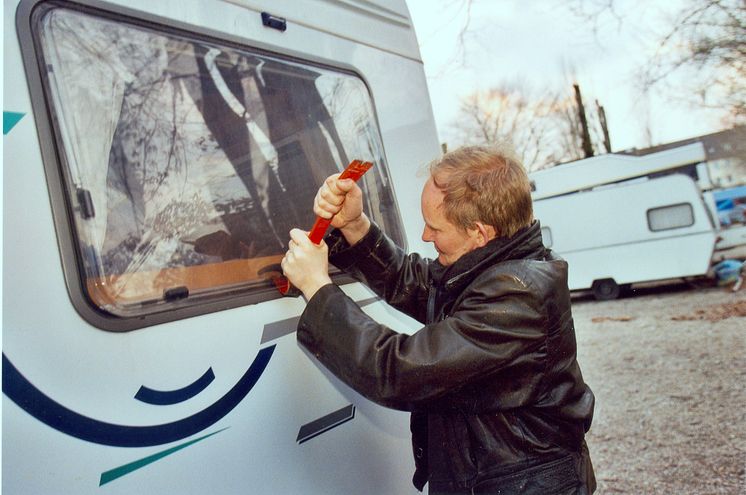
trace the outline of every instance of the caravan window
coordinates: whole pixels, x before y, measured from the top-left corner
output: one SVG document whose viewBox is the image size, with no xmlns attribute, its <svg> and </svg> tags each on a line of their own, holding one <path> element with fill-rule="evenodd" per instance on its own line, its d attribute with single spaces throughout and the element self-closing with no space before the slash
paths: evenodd
<svg viewBox="0 0 746 495">
<path fill-rule="evenodd" d="M 120 317 L 136 317 L 221 300 L 241 298 L 241 304 L 278 297 L 271 280 L 277 275 L 292 227 L 310 228 L 315 218 L 311 209 L 316 190 L 328 175 L 338 172 L 353 158 L 374 162 L 374 167 L 361 181 L 367 202 L 365 211 L 398 243 L 404 242 L 370 94 L 362 80 L 354 74 L 301 62 L 143 22 L 134 25 L 109 14 L 52 7 L 35 14 L 33 27 L 45 72 L 42 80 L 50 109 L 71 219 L 84 295 L 97 310 Z"/>
<path fill-rule="evenodd" d="M 647 215 L 649 229 L 654 232 L 680 228 L 688 227 L 694 224 L 694 214 L 691 204 L 686 203 L 661 207 L 648 210 Z"/>
</svg>

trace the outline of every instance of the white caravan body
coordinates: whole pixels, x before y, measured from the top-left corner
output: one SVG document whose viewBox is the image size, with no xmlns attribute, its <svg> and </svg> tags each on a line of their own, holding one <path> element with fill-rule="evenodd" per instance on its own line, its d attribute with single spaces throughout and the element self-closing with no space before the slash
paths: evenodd
<svg viewBox="0 0 746 495">
<path fill-rule="evenodd" d="M 672 164 L 691 164 L 705 158 L 700 145 L 662 152 L 645 157 L 609 156 L 604 160 L 600 157 L 531 174 L 534 185 L 534 216 L 540 220 L 545 243 L 568 261 L 570 290 L 592 289 L 597 299 L 617 298 L 621 286 L 657 280 L 705 275 L 710 267 L 716 236 L 712 216 L 702 196 L 700 187 L 691 176 L 680 173 L 659 173 Z"/>
<path fill-rule="evenodd" d="M 693 143 L 682 146 L 646 155 L 638 156 L 610 153 L 560 165 L 532 173 L 530 178 L 535 187 L 532 196 L 534 201 L 546 198 L 575 192 L 634 178 L 650 176 L 654 174 L 663 175 L 670 173 L 677 173 L 677 169 L 692 165 L 697 168 L 697 185 L 704 190 L 712 187 L 706 169 L 700 165 L 707 159 L 702 143 Z"/>
<path fill-rule="evenodd" d="M 355 158 L 375 162 L 362 181 L 371 215 L 411 250 L 422 250 L 420 216 L 405 213 L 419 211 L 420 166 L 440 153 L 415 32 L 404 0 L 59 1 L 11 0 L 4 2 L 3 311 L 2 493 L 7 494 L 244 494 L 417 493 L 410 481 L 414 467 L 409 437 L 409 414 L 376 406 L 333 378 L 297 345 L 294 330 L 305 303 L 298 297 L 280 297 L 271 283 L 291 226 L 310 228 L 312 194 L 324 178 Z M 405 333 L 418 329 L 417 324 L 389 308 L 363 286 L 335 276 L 343 289 L 379 321 Z"/>
</svg>

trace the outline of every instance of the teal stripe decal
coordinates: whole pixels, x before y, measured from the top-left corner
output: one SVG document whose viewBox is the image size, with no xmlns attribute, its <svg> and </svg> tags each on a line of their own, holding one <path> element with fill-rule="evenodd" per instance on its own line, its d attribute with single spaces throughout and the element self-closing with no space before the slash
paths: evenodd
<svg viewBox="0 0 746 495">
<path fill-rule="evenodd" d="M 25 114 L 16 112 L 9 112 L 3 111 L 3 134 L 7 135 L 10 131 L 21 119 Z"/>
<path fill-rule="evenodd" d="M 228 427 L 171 448 L 144 458 L 113 469 L 105 472 L 101 474 L 99 487 L 114 480 L 137 470 L 163 458 L 209 437 L 226 430 Z"/>
</svg>

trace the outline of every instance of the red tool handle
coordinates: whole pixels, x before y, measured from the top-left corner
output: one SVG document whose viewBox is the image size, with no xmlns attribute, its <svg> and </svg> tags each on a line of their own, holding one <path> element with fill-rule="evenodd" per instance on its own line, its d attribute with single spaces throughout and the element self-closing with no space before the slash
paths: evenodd
<svg viewBox="0 0 746 495">
<path fill-rule="evenodd" d="M 358 160 L 353 160 L 340 175 L 338 179 L 351 179 L 357 182 L 362 176 L 366 172 L 374 165 L 370 162 L 365 162 Z M 317 216 L 313 226 L 308 234 L 308 238 L 315 244 L 320 244 L 331 222 L 331 218 L 327 219 Z M 287 295 L 290 290 L 291 286 L 286 277 L 282 276 L 274 279 L 274 283 L 282 295 Z"/>
<path fill-rule="evenodd" d="M 372 163 L 368 162 L 363 162 L 359 160 L 353 160 L 339 176 L 339 180 L 348 179 L 355 181 L 359 180 L 365 172 L 366 172 L 372 167 Z M 314 224 L 308 235 L 309 239 L 315 244 L 319 245 L 325 234 L 327 229 L 331 222 L 331 219 L 325 219 L 317 216 Z"/>
</svg>

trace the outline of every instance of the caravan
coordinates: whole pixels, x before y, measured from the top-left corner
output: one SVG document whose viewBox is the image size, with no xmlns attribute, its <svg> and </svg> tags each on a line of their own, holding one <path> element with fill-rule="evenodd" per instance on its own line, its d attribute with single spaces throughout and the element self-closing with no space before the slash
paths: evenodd
<svg viewBox="0 0 746 495">
<path fill-rule="evenodd" d="M 569 263 L 569 285 L 571 290 L 591 289 L 596 300 L 616 299 L 624 288 L 636 283 L 706 275 L 709 269 L 716 240 L 716 232 L 713 217 L 714 205 L 709 205 L 701 192 L 709 187 L 704 150 L 700 142 L 640 157 L 610 154 L 559 166 L 531 174 L 535 217 L 541 221 L 544 244 L 562 255 Z"/>
<path fill-rule="evenodd" d="M 322 180 L 356 158 L 375 164 L 362 180 L 368 212 L 390 236 L 414 250 L 422 250 L 420 218 L 402 213 L 419 209 L 417 166 L 436 157 L 439 149 L 416 38 L 404 0 L 274 2 L 269 0 L 160 1 L 136 0 L 19 0 L 4 2 L 3 359 L 2 491 L 7 494 L 188 493 L 406 493 L 413 468 L 407 415 L 376 406 L 350 390 L 308 358 L 295 343 L 294 331 L 304 301 L 280 296 L 273 284 L 291 227 L 311 228 L 313 197 Z M 406 333 L 418 327 L 374 297 L 367 289 L 334 275 L 345 291 L 381 322 Z"/>
</svg>

